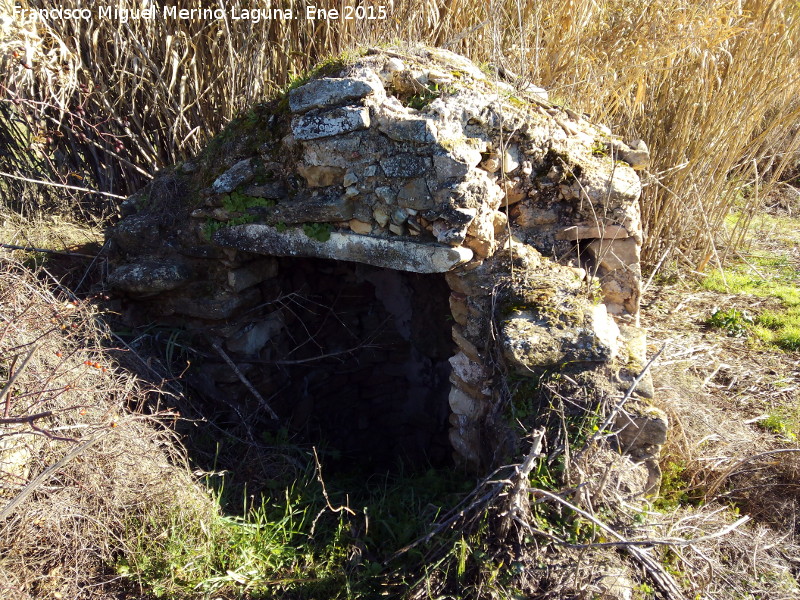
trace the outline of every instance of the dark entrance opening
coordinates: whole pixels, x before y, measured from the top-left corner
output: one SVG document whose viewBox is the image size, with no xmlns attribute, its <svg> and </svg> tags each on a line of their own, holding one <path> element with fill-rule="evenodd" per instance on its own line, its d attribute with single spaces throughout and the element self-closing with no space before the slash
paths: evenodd
<svg viewBox="0 0 800 600">
<path fill-rule="evenodd" d="M 451 336 L 449 289 L 442 275 L 424 275 L 384 269 L 361 264 L 314 259 L 280 258 L 277 282 L 280 288 L 284 325 L 279 347 L 274 346 L 276 396 L 272 400 L 278 413 L 289 422 L 291 431 L 310 443 L 319 444 L 326 456 L 326 464 L 343 469 L 355 468 L 376 471 L 396 468 L 439 466 L 449 463 L 452 451 L 447 436 L 449 409 L 448 401 L 450 365 L 448 360 L 455 352 Z"/>
</svg>

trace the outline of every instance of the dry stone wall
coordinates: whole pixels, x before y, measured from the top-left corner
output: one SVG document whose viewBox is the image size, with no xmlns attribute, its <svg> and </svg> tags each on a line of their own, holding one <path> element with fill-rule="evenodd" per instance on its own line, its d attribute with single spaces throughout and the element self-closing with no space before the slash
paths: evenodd
<svg viewBox="0 0 800 600">
<path fill-rule="evenodd" d="M 109 283 L 126 296 L 129 319 L 140 322 L 153 317 L 204 333 L 210 342 L 221 343 L 236 360 L 265 359 L 285 331 L 285 316 L 274 316 L 287 278 L 279 257 L 301 257 L 354 263 L 401 272 L 445 275 L 453 353 L 449 360 L 449 443 L 459 461 L 481 468 L 499 460 L 512 444 L 504 417 L 510 375 L 534 379 L 566 365 L 577 365 L 606 382 L 597 389 L 625 390 L 644 365 L 646 346 L 639 320 L 641 224 L 638 200 L 642 188 L 635 169 L 647 165 L 647 149 L 641 142 L 628 146 L 606 129 L 549 102 L 541 89 L 523 90 L 491 78 L 465 58 L 443 50 L 424 48 L 407 50 L 369 50 L 358 58 L 328 64 L 285 96 L 236 120 L 196 159 L 168 170 L 123 204 L 124 217 L 111 234 L 116 257 Z M 649 465 L 652 484 L 657 473 L 654 459 L 666 432 L 666 419 L 645 404 L 652 391 L 646 380 L 636 389 L 642 407 L 619 424 L 628 454 Z"/>
</svg>

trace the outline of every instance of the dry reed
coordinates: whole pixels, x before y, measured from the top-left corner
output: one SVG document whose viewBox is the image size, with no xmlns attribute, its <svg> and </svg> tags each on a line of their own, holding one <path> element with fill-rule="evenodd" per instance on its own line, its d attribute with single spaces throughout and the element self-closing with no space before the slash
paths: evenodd
<svg viewBox="0 0 800 600">
<path fill-rule="evenodd" d="M 3 22 L 0 38 L 1 135 L 12 150 L 0 162 L 1 170 L 39 173 L 66 183 L 90 182 L 101 190 L 127 194 L 138 188 L 158 168 L 186 159 L 238 112 L 275 92 L 318 60 L 358 46 L 392 41 L 441 45 L 482 63 L 503 66 L 548 89 L 553 98 L 608 124 L 626 138 L 646 139 L 654 159 L 642 202 L 646 232 L 645 259 L 654 262 L 667 252 L 699 270 L 720 257 L 719 246 L 738 241 L 741 228 L 725 236 L 724 217 L 735 207 L 749 214 L 758 209 L 761 194 L 751 188 L 743 199 L 742 185 L 772 179 L 798 160 L 800 109 L 800 68 L 798 64 L 800 21 L 797 3 L 760 0 L 713 0 L 701 4 L 682 0 L 659 0 L 652 2 L 573 0 L 562 2 L 451 0 L 394 0 L 385 20 L 306 20 L 152 19 L 39 20 L 10 17 Z M 228 12 L 250 6 L 239 0 L 227 4 Z M 63 0 L 61 7 L 78 6 L 78 0 Z M 140 4 L 127 0 L 117 4 L 130 9 Z M 31 0 L 20 5 L 39 7 L 47 3 Z M 189 8 L 196 4 L 183 0 L 174 5 Z M 325 2 L 326 7 L 342 7 L 345 2 Z M 0 1 L 11 16 L 11 0 Z"/>
</svg>

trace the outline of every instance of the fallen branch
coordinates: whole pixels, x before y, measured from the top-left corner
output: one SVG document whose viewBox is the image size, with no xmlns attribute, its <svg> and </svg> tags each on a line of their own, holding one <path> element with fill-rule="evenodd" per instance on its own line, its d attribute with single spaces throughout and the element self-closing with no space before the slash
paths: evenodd
<svg viewBox="0 0 800 600">
<path fill-rule="evenodd" d="M 278 416 L 259 392 L 255 388 L 231 359 L 224 351 L 218 343 L 214 342 L 212 346 L 215 350 L 223 359 L 252 394 L 259 402 L 262 407 L 268 412 L 272 419 L 277 421 L 280 420 Z"/>
<path fill-rule="evenodd" d="M 105 430 L 74 448 L 57 462 L 47 468 L 38 476 L 26 485 L 0 512 L 0 522 L 8 518 L 19 506 L 23 501 L 39 487 L 45 483 L 52 475 L 70 461 L 81 454 L 101 439 L 106 432 L 111 430 Z"/>
<path fill-rule="evenodd" d="M 100 255 L 93 255 L 67 251 L 61 251 L 28 246 L 0 243 L 0 248 L 15 250 L 21 250 L 30 252 L 34 252 L 58 255 L 91 259 L 95 259 Z"/>
<path fill-rule="evenodd" d="M 604 531 L 618 540 L 620 546 L 624 548 L 644 569 L 653 580 L 661 589 L 666 597 L 671 600 L 684 600 L 685 597 L 672 576 L 652 557 L 643 549 L 632 544 L 618 532 L 595 517 L 590 513 L 580 508 L 561 497 L 549 491 L 536 488 L 529 488 L 528 492 L 545 497 L 560 503 L 585 518 Z"/>
<path fill-rule="evenodd" d="M 127 198 L 126 196 L 122 196 L 106 192 L 99 191 L 81 187 L 40 180 L 33 179 L 20 176 L 4 172 L 0 172 L 0 176 L 3 177 L 19 180 L 26 182 L 67 189 L 74 191 L 86 192 L 123 200 Z"/>
</svg>

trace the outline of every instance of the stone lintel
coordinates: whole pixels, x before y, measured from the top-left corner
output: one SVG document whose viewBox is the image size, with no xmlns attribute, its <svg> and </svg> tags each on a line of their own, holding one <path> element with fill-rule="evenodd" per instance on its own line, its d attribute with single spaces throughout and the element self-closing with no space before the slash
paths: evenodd
<svg viewBox="0 0 800 600">
<path fill-rule="evenodd" d="M 246 224 L 222 229 L 215 233 L 213 239 L 219 245 L 249 252 L 274 256 L 289 256 L 308 257 L 357 262 L 390 269 L 422 273 L 442 273 L 471 260 L 473 253 L 467 248 L 383 238 L 346 232 L 331 232 L 330 239 L 324 242 L 309 237 L 299 228 L 279 232 L 273 227 L 261 224 Z"/>
</svg>

